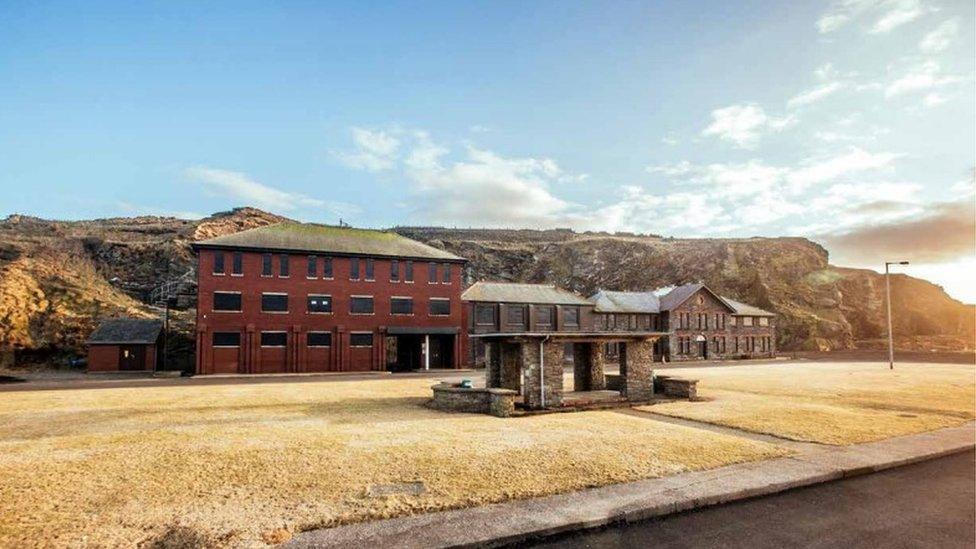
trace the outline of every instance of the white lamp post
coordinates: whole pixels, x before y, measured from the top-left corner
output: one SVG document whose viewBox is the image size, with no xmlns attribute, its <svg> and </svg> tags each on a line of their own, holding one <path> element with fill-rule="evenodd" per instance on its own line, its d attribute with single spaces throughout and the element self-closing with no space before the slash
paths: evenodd
<svg viewBox="0 0 976 549">
<path fill-rule="evenodd" d="M 893 342 L 892 317 L 891 310 L 891 300 L 889 274 L 889 265 L 908 265 L 909 261 L 898 261 L 896 262 L 885 262 L 885 273 L 886 293 L 887 315 L 888 342 L 889 358 L 889 369 L 893 369 L 893 357 L 894 359 Z"/>
</svg>

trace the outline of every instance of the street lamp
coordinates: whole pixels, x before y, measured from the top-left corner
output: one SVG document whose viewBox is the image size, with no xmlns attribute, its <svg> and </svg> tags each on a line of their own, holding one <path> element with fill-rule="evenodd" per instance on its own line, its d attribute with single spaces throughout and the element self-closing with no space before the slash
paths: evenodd
<svg viewBox="0 0 976 549">
<path fill-rule="evenodd" d="M 893 360 L 894 356 L 893 351 L 893 335 L 892 326 L 891 303 L 890 285 L 889 276 L 889 265 L 908 265 L 909 261 L 898 261 L 896 262 L 885 262 L 885 273 L 886 293 L 887 315 L 888 340 L 889 360 L 889 369 L 893 369 Z"/>
</svg>

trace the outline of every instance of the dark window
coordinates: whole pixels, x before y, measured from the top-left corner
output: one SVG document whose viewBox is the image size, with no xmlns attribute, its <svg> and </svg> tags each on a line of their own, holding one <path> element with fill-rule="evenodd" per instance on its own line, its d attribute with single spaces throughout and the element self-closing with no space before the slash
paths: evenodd
<svg viewBox="0 0 976 549">
<path fill-rule="evenodd" d="M 563 321 L 565 325 L 570 326 L 579 326 L 579 307 L 569 307 L 563 309 Z"/>
<path fill-rule="evenodd" d="M 358 280 L 360 277 L 360 267 L 358 258 L 350 258 L 350 280 Z"/>
<path fill-rule="evenodd" d="M 437 274 L 437 264 L 432 262 L 428 263 L 428 283 L 436 283 L 438 279 Z"/>
<path fill-rule="evenodd" d="M 354 314 L 372 314 L 374 311 L 373 297 L 365 296 L 353 296 L 350 300 L 350 312 Z"/>
<path fill-rule="evenodd" d="M 213 347 L 240 347 L 240 332 L 213 332 Z"/>
<path fill-rule="evenodd" d="M 476 324 L 483 325 L 495 325 L 495 307 L 491 305 L 479 304 L 475 304 L 475 314 Z"/>
<path fill-rule="evenodd" d="M 432 298 L 429 302 L 429 314 L 435 316 L 443 316 L 450 315 L 450 299 L 436 299 Z"/>
<path fill-rule="evenodd" d="M 317 256 L 313 255 L 309 255 L 307 259 L 307 277 L 312 278 L 316 278 L 318 270 L 317 266 L 318 262 L 317 260 Z"/>
<path fill-rule="evenodd" d="M 329 279 L 333 278 L 333 262 L 331 257 L 323 257 L 323 277 Z"/>
<path fill-rule="evenodd" d="M 331 346 L 331 332 L 308 332 L 307 337 L 307 347 L 327 347 Z"/>
<path fill-rule="evenodd" d="M 240 252 L 234 252 L 232 260 L 232 274 L 238 275 L 243 274 L 243 254 Z"/>
<path fill-rule="evenodd" d="M 451 264 L 445 263 L 443 266 L 443 276 L 442 281 L 445 283 L 451 283 L 451 270 L 452 272 Z"/>
<path fill-rule="evenodd" d="M 242 298 L 240 293 L 222 292 L 213 292 L 213 311 L 232 311 L 237 312 L 241 311 Z"/>
<path fill-rule="evenodd" d="M 536 323 L 540 325 L 550 325 L 552 324 L 554 308 L 551 306 L 546 306 L 538 305 L 535 309 Z"/>
<path fill-rule="evenodd" d="M 261 347 L 285 347 L 287 344 L 287 332 L 261 332 L 260 343 Z"/>
<path fill-rule="evenodd" d="M 262 312 L 288 312 L 288 295 L 284 294 L 272 294 L 264 293 L 262 296 Z"/>
<path fill-rule="evenodd" d="M 399 298 L 395 297 L 391 299 L 391 314 L 395 314 L 406 315 L 413 314 L 413 302 L 412 298 Z"/>
<path fill-rule="evenodd" d="M 218 251 L 214 252 L 214 256 L 213 274 L 225 274 L 225 259 L 224 252 Z"/>
<path fill-rule="evenodd" d="M 414 278 L 414 264 L 412 260 L 406 261 L 405 270 L 404 280 L 408 282 L 413 282 Z"/>
<path fill-rule="evenodd" d="M 525 325 L 525 306 L 509 306 L 507 309 L 507 320 L 509 324 L 518 325 Z"/>
<path fill-rule="evenodd" d="M 393 259 L 390 263 L 390 281 L 399 281 L 399 264 L 398 260 Z"/>
<path fill-rule="evenodd" d="M 355 347 L 371 347 L 373 343 L 373 333 L 350 333 L 350 346 Z"/>
<path fill-rule="evenodd" d="M 307 312 L 312 313 L 332 313 L 332 301 L 331 296 L 311 294 L 307 296 Z"/>
<path fill-rule="evenodd" d="M 285 254 L 281 254 L 279 257 L 279 276 L 283 277 L 287 277 L 290 275 L 289 262 L 289 256 Z"/>
<path fill-rule="evenodd" d="M 262 276 L 272 276 L 272 254 L 263 254 L 262 259 Z"/>
<path fill-rule="evenodd" d="M 375 261 L 371 258 L 367 258 L 365 261 L 365 279 L 371 281 L 375 279 L 374 275 Z"/>
</svg>

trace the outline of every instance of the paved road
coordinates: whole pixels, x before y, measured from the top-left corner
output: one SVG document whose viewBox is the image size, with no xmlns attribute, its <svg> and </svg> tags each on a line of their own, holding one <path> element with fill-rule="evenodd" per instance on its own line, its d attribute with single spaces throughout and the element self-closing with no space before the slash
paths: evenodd
<svg viewBox="0 0 976 549">
<path fill-rule="evenodd" d="M 847 547 L 871 548 L 926 547 L 971 549 L 976 546 L 976 499 L 974 465 L 976 454 L 972 451 L 918 464 L 766 497 L 589 533 L 565 536 L 522 547 L 599 548 L 613 547 L 696 548 L 748 547 L 753 548 L 812 547 L 826 548 Z"/>
</svg>

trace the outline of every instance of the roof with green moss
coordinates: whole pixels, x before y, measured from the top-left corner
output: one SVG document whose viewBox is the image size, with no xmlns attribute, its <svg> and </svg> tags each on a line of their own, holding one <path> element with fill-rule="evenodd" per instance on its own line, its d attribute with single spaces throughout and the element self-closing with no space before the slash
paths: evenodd
<svg viewBox="0 0 976 549">
<path fill-rule="evenodd" d="M 344 227 L 307 223 L 283 222 L 196 242 L 192 245 L 194 249 L 205 248 L 238 249 L 269 251 L 312 252 L 330 254 L 433 259 L 449 261 L 465 261 L 464 259 L 448 252 L 402 236 L 390 231 Z"/>
</svg>

